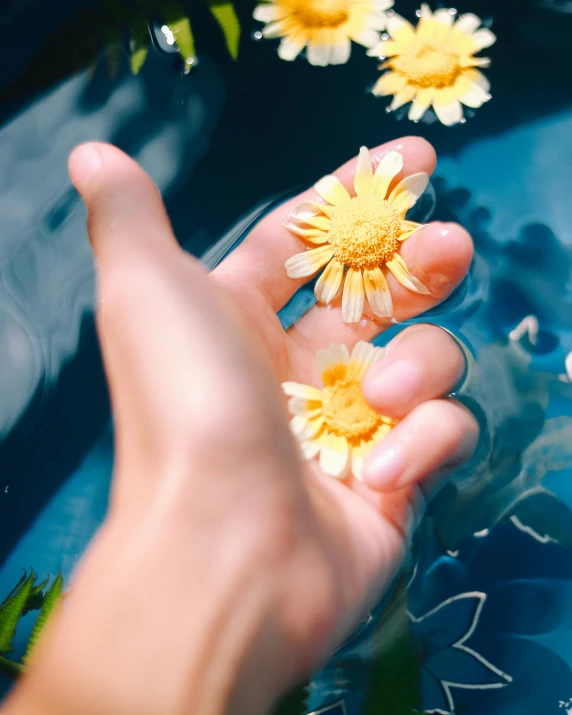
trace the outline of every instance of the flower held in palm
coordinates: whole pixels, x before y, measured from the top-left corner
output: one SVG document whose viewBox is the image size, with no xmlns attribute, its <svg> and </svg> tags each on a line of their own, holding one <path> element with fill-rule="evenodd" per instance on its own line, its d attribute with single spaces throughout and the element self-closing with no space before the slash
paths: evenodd
<svg viewBox="0 0 572 715">
<path fill-rule="evenodd" d="M 481 19 L 473 14 L 462 15 L 455 23 L 452 10 L 441 9 L 433 13 L 427 5 L 422 5 L 418 27 L 414 28 L 408 21 L 396 14 L 388 19 L 387 31 L 392 38 L 369 50 L 368 54 L 389 59 L 379 67 L 390 70 L 383 74 L 372 90 L 373 94 L 385 96 L 395 95 L 389 110 L 394 110 L 410 102 L 409 119 L 419 121 L 431 105 L 442 124 L 453 125 L 462 121 L 463 117 L 462 105 L 476 109 L 490 99 L 490 84 L 478 67 L 488 67 L 490 59 L 474 57 L 475 53 L 494 44 L 496 37 L 490 30 L 481 27 Z"/>
<path fill-rule="evenodd" d="M 404 260 L 398 253 L 401 243 L 411 236 L 422 225 L 405 219 L 405 215 L 427 188 L 428 174 L 420 173 L 405 178 L 389 193 L 390 186 L 403 167 L 403 156 L 398 152 L 390 152 L 383 157 L 374 172 L 368 149 L 362 146 L 357 164 L 354 185 L 356 196 L 352 198 L 336 176 L 325 176 L 315 186 L 315 190 L 328 204 L 305 202 L 298 207 L 292 218 L 297 222 L 286 225 L 288 229 L 317 248 L 296 255 L 286 261 L 287 275 L 292 278 L 310 277 L 326 266 L 315 287 L 315 294 L 318 301 L 329 304 L 337 296 L 343 283 L 342 316 L 345 323 L 359 322 L 364 312 L 366 296 L 372 315 L 385 318 L 393 316 L 393 303 L 388 283 L 382 269 L 384 265 L 404 287 L 414 292 L 428 294 L 427 288 L 409 272 Z"/>
<path fill-rule="evenodd" d="M 384 357 L 385 351 L 366 342 L 358 342 L 350 355 L 346 346 L 334 344 L 325 350 L 318 351 L 316 356 L 318 368 L 324 387 L 320 389 L 294 382 L 285 382 L 282 386 L 285 393 L 290 399 L 288 404 L 289 410 L 294 416 L 291 422 L 291 428 L 299 442 L 305 459 L 311 459 L 319 455 L 320 466 L 327 475 L 340 479 L 345 478 L 350 471 L 361 481 L 362 461 L 369 451 L 386 436 L 396 421 L 381 415 L 371 408 L 364 398 L 361 387 L 362 377 L 369 368 Z"/>
</svg>

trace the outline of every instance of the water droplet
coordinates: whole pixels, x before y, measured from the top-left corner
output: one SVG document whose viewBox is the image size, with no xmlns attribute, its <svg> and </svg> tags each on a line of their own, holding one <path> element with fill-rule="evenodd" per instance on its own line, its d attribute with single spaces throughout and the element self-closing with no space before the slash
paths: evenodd
<svg viewBox="0 0 572 715">
<path fill-rule="evenodd" d="M 421 18 L 423 15 L 423 10 L 419 9 L 415 11 L 415 13 L 417 17 Z"/>
<path fill-rule="evenodd" d="M 449 14 L 453 16 L 457 14 L 458 10 L 454 8 L 450 8 L 449 10 Z"/>
<path fill-rule="evenodd" d="M 487 97 L 487 101 L 491 100 L 492 99 L 492 95 L 491 94 L 487 94 L 486 97 Z"/>
<path fill-rule="evenodd" d="M 381 39 L 384 41 L 388 41 L 390 39 L 390 35 L 388 33 L 384 33 L 381 35 Z"/>
<path fill-rule="evenodd" d="M 387 106 L 385 110 L 387 114 L 390 114 L 392 111 L 391 107 Z"/>
<path fill-rule="evenodd" d="M 260 41 L 263 37 L 263 35 L 261 31 L 255 31 L 252 35 L 253 40 L 258 41 Z"/>
<path fill-rule="evenodd" d="M 386 11 L 386 15 L 389 17 L 391 17 L 395 15 L 395 10 L 391 9 L 390 9 Z"/>
<path fill-rule="evenodd" d="M 168 25 L 162 25 L 161 27 L 161 31 L 165 37 L 168 45 L 174 45 L 175 43 L 175 37 Z"/>
<path fill-rule="evenodd" d="M 465 117 L 463 117 L 460 119 L 460 123 L 462 124 L 466 124 L 467 120 Z"/>
</svg>

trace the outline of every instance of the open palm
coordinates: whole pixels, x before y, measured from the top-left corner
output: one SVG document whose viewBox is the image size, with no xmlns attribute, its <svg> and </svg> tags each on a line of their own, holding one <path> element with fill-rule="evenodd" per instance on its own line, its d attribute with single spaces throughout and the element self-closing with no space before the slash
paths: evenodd
<svg viewBox="0 0 572 715">
<path fill-rule="evenodd" d="M 458 404 L 441 398 L 450 392 L 462 372 L 463 356 L 450 336 L 434 326 L 414 326 L 392 341 L 386 358 L 364 378 L 364 393 L 373 407 L 402 420 L 383 443 L 408 454 L 395 481 L 379 482 L 380 457 L 373 452 L 364 482 L 327 479 L 315 463 L 303 463 L 290 433 L 279 382 L 289 380 L 319 385 L 314 352 L 336 342 L 351 347 L 361 340 L 371 340 L 389 324 L 367 318 L 354 325 L 343 324 L 340 305 L 314 307 L 286 333 L 276 315 L 303 282 L 286 277 L 285 261 L 303 248 L 301 242 L 284 227 L 288 215 L 301 200 L 317 198 L 313 189 L 268 215 L 212 274 L 206 274 L 197 261 L 180 251 L 157 190 L 136 163 L 109 145 L 89 145 L 77 149 L 70 162 L 71 175 L 88 205 L 90 236 L 99 266 L 98 325 L 116 422 L 116 465 L 110 527 L 86 561 L 83 578 L 74 592 L 95 604 L 93 592 L 82 586 L 100 563 L 117 590 L 124 577 L 116 544 L 132 544 L 136 554 L 122 556 L 171 586 L 160 594 L 166 614 L 181 607 L 177 595 L 187 593 L 194 570 L 212 576 L 215 591 L 221 571 L 212 568 L 212 553 L 222 563 L 228 549 L 236 558 L 278 569 L 271 583 L 282 583 L 288 636 L 304 671 L 341 639 L 378 597 L 398 567 L 414 520 L 419 516 L 426 477 L 447 464 L 469 455 L 477 430 L 473 418 Z M 438 304 L 462 281 L 472 258 L 472 240 L 459 226 L 435 223 L 421 229 L 403 244 L 402 253 L 411 271 L 429 289 L 429 295 L 413 294 L 388 275 L 397 321 L 410 318 Z M 374 161 L 391 150 L 403 153 L 403 175 L 434 171 L 435 151 L 422 139 L 408 137 L 373 150 Z M 417 372 L 417 379 L 392 379 L 383 387 L 378 368 Z M 176 544 L 209 543 L 207 551 L 183 550 L 184 567 L 179 567 Z M 335 173 L 349 189 L 353 178 L 355 159 Z M 148 551 L 141 552 L 139 520 L 144 520 Z M 89 635 L 92 641 L 105 638 L 100 624 Z M 142 614 L 147 593 L 137 593 Z M 181 652 L 188 652 L 180 629 Z M 119 616 L 115 628 L 128 627 Z"/>
</svg>

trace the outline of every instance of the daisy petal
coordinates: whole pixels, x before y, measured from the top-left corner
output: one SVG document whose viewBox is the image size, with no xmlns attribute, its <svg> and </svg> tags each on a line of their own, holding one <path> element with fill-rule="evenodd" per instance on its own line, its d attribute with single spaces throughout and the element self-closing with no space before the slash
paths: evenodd
<svg viewBox="0 0 572 715">
<path fill-rule="evenodd" d="M 415 41 L 416 37 L 415 31 L 412 25 L 406 19 L 397 14 L 388 17 L 387 26 L 387 30 L 392 39 L 398 42 L 402 43 Z"/>
<path fill-rule="evenodd" d="M 311 386 L 295 382 L 282 382 L 282 389 L 285 395 L 292 397 L 299 397 L 311 401 L 321 401 L 322 397 L 321 390 Z"/>
<path fill-rule="evenodd" d="M 308 419 L 313 418 L 321 414 L 322 406 L 321 402 L 310 400 L 300 397 L 291 397 L 288 401 L 288 410 L 291 415 L 302 416 Z"/>
<path fill-rule="evenodd" d="M 370 367 L 383 359 L 385 355 L 385 350 L 365 341 L 360 341 L 355 346 L 352 352 L 348 366 L 348 376 L 359 381 Z"/>
<path fill-rule="evenodd" d="M 290 38 L 286 38 L 281 41 L 278 50 L 278 56 L 283 60 L 288 61 L 292 61 L 297 58 L 306 45 L 302 40 L 297 40 Z"/>
<path fill-rule="evenodd" d="M 379 43 L 374 46 L 367 51 L 367 56 L 378 57 L 389 57 L 397 55 L 400 53 L 400 46 L 396 41 L 387 40 Z"/>
<path fill-rule="evenodd" d="M 374 10 L 380 12 L 384 12 L 393 7 L 394 3 L 394 0 L 373 0 L 373 6 Z"/>
<path fill-rule="evenodd" d="M 446 126 L 452 126 L 459 123 L 463 117 L 463 112 L 462 107 L 459 101 L 456 99 L 447 104 L 442 104 L 434 102 L 433 107 L 438 119 Z"/>
<path fill-rule="evenodd" d="M 367 299 L 372 313 L 378 317 L 385 318 L 393 317 L 393 304 L 391 295 L 387 281 L 383 273 L 379 267 L 364 270 L 364 283 Z"/>
<path fill-rule="evenodd" d="M 319 195 L 327 202 L 335 206 L 342 204 L 350 200 L 350 195 L 337 177 L 332 175 L 322 177 L 315 185 L 314 188 Z"/>
<path fill-rule="evenodd" d="M 305 223 L 312 227 L 326 232 L 330 230 L 331 224 L 331 219 L 325 216 L 315 216 L 302 219 Z"/>
<path fill-rule="evenodd" d="M 410 108 L 408 117 L 412 121 L 419 121 L 424 115 L 429 108 L 433 100 L 434 94 L 434 88 L 427 88 L 425 89 L 421 89 L 417 94 L 415 101 Z"/>
<path fill-rule="evenodd" d="M 400 107 L 412 101 L 415 97 L 417 93 L 417 89 L 412 85 L 407 84 L 404 89 L 397 93 L 394 97 L 390 106 L 389 107 L 389 111 L 394 111 Z"/>
<path fill-rule="evenodd" d="M 316 283 L 314 291 L 317 301 L 327 304 L 331 303 L 338 294 L 343 279 L 344 271 L 344 267 L 342 263 L 333 258 L 328 265 Z"/>
<path fill-rule="evenodd" d="M 393 258 L 385 264 L 394 276 L 404 287 L 413 292 L 429 295 L 429 291 L 418 279 L 411 275 L 402 257 L 398 254 L 394 254 Z"/>
<path fill-rule="evenodd" d="M 433 15 L 433 20 L 437 25 L 436 32 L 434 36 L 438 39 L 442 39 L 446 37 L 453 25 L 454 19 L 447 8 L 442 8 L 435 11 Z"/>
<path fill-rule="evenodd" d="M 387 22 L 387 18 L 385 14 L 377 15 L 374 14 L 369 18 L 368 23 L 368 27 L 376 31 L 382 31 L 386 29 Z M 379 34 L 376 39 L 379 41 Z"/>
<path fill-rule="evenodd" d="M 364 28 L 361 32 L 351 35 L 351 39 L 357 43 L 367 48 L 372 48 L 380 43 L 380 36 L 379 32 L 374 29 L 370 27 L 368 28 Z"/>
<path fill-rule="evenodd" d="M 285 228 L 296 235 L 302 238 L 308 242 L 317 245 L 321 245 L 327 242 L 327 234 L 320 230 L 315 228 L 307 229 L 301 227 L 295 224 L 286 224 Z"/>
<path fill-rule="evenodd" d="M 258 5 L 254 10 L 253 14 L 253 18 L 258 21 L 265 23 L 268 23 L 278 19 L 280 19 L 280 12 L 279 14 L 278 9 L 275 5 L 267 4 L 262 5 Z"/>
<path fill-rule="evenodd" d="M 347 364 L 349 360 L 349 352 L 347 347 L 342 344 L 331 344 L 329 348 L 317 351 L 316 356 L 317 368 L 322 380 L 325 385 L 333 384 L 336 380 L 345 378 L 347 371 Z"/>
<path fill-rule="evenodd" d="M 408 82 L 407 78 L 403 75 L 390 71 L 383 74 L 376 82 L 371 91 L 374 96 L 386 96 L 396 94 L 403 90 L 406 86 Z"/>
<path fill-rule="evenodd" d="M 270 39 L 280 37 L 284 35 L 285 28 L 283 23 L 279 21 L 268 24 L 262 30 L 262 34 L 265 38 Z"/>
<path fill-rule="evenodd" d="M 297 219 L 295 220 L 303 221 L 306 216 L 314 217 L 320 213 L 320 205 L 315 202 L 308 201 L 304 201 L 297 206 L 292 214 L 292 218 Z"/>
<path fill-rule="evenodd" d="M 424 226 L 424 224 L 420 224 L 412 221 L 403 220 L 400 225 L 401 235 L 397 238 L 400 242 L 404 241 L 411 237 L 411 235 Z"/>
<path fill-rule="evenodd" d="M 330 45 L 326 44 L 320 44 L 312 41 L 307 48 L 307 58 L 309 63 L 314 66 L 328 66 L 330 59 Z"/>
<path fill-rule="evenodd" d="M 462 32 L 468 34 L 472 34 L 481 26 L 482 22 L 480 18 L 476 15 L 472 13 L 468 13 L 460 16 L 455 24 L 454 28 L 454 32 Z"/>
<path fill-rule="evenodd" d="M 301 416 L 295 416 L 290 423 L 290 428 L 295 437 L 300 441 L 304 441 L 312 439 L 321 431 L 324 423 L 323 417 L 321 415 L 318 419 L 308 420 Z"/>
<path fill-rule="evenodd" d="M 296 255 L 287 260 L 285 264 L 288 277 L 293 278 L 302 278 L 312 276 L 318 272 L 321 268 L 327 264 L 334 254 L 333 250 L 328 244 Z"/>
<path fill-rule="evenodd" d="M 389 152 L 381 159 L 375 170 L 374 179 L 376 196 L 382 199 L 386 198 L 389 187 L 394 178 L 403 170 L 403 155 L 399 152 Z"/>
<path fill-rule="evenodd" d="M 481 50 L 489 47 L 493 45 L 496 41 L 496 36 L 489 29 L 483 28 L 476 31 L 472 36 L 472 40 L 476 49 L 475 51 Z"/>
<path fill-rule="evenodd" d="M 356 195 L 371 194 L 373 189 L 373 170 L 370 155 L 367 147 L 361 147 L 356 167 L 356 171 L 354 181 L 354 188 Z"/>
<path fill-rule="evenodd" d="M 323 438 L 320 451 L 320 466 L 324 473 L 338 479 L 342 479 L 347 475 L 349 464 L 349 447 L 346 439 L 335 435 L 329 435 Z"/>
<path fill-rule="evenodd" d="M 365 299 L 364 285 L 362 271 L 350 268 L 347 273 L 345 279 L 342 300 L 342 318 L 345 323 L 356 323 L 360 321 L 363 315 Z"/>
<path fill-rule="evenodd" d="M 300 447 L 304 458 L 308 460 L 312 459 L 318 455 L 320 451 L 320 446 L 319 442 L 311 440 L 313 441 L 304 441 L 300 443 Z"/>
<path fill-rule="evenodd" d="M 463 73 L 462 77 L 470 81 L 474 84 L 478 86 L 486 93 L 490 93 L 490 83 L 486 76 L 483 73 L 476 69 L 468 69 Z"/>
<path fill-rule="evenodd" d="M 344 38 L 343 40 L 338 42 L 330 48 L 330 64 L 335 65 L 339 65 L 347 63 L 351 53 L 351 44 L 349 38 Z"/>
<path fill-rule="evenodd" d="M 457 83 L 457 88 L 460 89 L 458 98 L 460 102 L 472 108 L 478 108 L 491 99 L 490 95 L 480 86 L 465 78 L 461 78 Z"/>
<path fill-rule="evenodd" d="M 405 178 L 397 185 L 389 197 L 389 201 L 395 211 L 399 214 L 404 214 L 415 204 L 425 191 L 429 182 L 429 177 L 426 173 L 422 172 Z"/>
</svg>

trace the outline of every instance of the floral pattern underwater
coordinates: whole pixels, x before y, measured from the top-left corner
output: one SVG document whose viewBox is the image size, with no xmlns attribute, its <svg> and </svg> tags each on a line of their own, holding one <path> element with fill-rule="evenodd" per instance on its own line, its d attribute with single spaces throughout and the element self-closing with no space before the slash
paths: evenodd
<svg viewBox="0 0 572 715">
<path fill-rule="evenodd" d="M 431 110 L 438 120 L 448 126 L 466 122 L 463 106 L 475 110 L 491 99 L 489 81 L 479 69 L 490 66 L 490 58 L 474 56 L 496 42 L 496 37 L 474 13 L 468 13 L 456 18 L 457 12 L 454 8 L 442 8 L 433 12 L 426 3 L 417 11 L 418 23 L 416 27 L 393 10 L 393 0 L 271 0 L 255 7 L 254 18 L 266 24 L 259 35 L 266 38 L 281 38 L 277 53 L 283 60 L 293 61 L 305 50 L 308 63 L 317 66 L 345 64 L 350 59 L 352 41 L 366 48 L 368 55 L 385 60 L 378 68 L 385 71 L 371 90 L 375 96 L 394 96 L 387 110 L 392 111 L 411 103 L 408 116 L 411 121 L 419 122 Z"/>
</svg>

